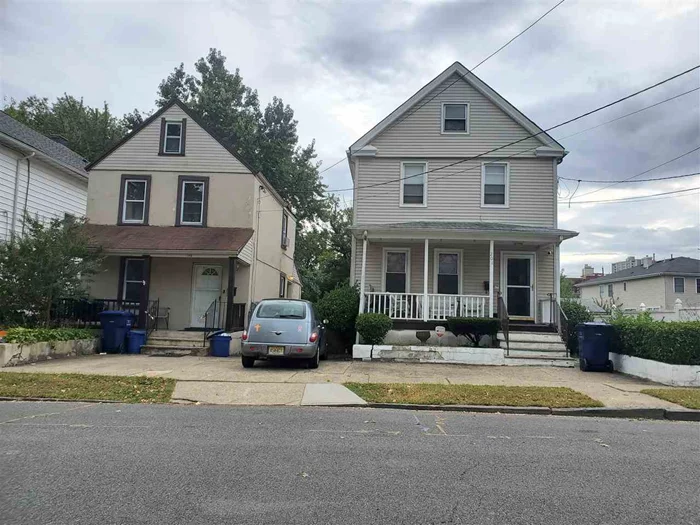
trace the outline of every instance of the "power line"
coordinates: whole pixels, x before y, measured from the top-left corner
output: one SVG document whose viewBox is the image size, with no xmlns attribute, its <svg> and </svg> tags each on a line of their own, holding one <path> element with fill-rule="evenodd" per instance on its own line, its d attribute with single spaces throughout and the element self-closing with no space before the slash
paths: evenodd
<svg viewBox="0 0 700 525">
<path fill-rule="evenodd" d="M 682 190 L 678 190 L 654 194 L 623 198 L 616 199 L 583 201 L 572 201 L 571 204 L 597 204 L 617 202 L 640 202 L 646 200 L 651 197 L 654 197 L 685 193 L 696 190 L 700 190 L 700 187 L 695 187 Z M 657 199 L 648 199 L 652 201 Z M 558 201 L 562 203 L 567 201 Z"/>
<path fill-rule="evenodd" d="M 624 179 L 620 181 L 614 182 L 602 187 L 580 195 L 579 198 L 601 191 L 614 185 L 629 181 L 629 180 L 645 174 L 650 172 L 658 168 L 666 165 L 675 161 L 696 151 L 700 150 L 700 146 L 678 156 L 663 163 L 653 167 L 645 171 L 631 176 Z"/>
<path fill-rule="evenodd" d="M 561 179 L 583 183 L 597 183 L 601 184 L 616 183 L 636 183 L 651 182 L 682 178 L 700 175 L 700 172 L 696 173 L 691 173 L 687 174 L 656 178 L 648 179 L 626 180 L 626 179 L 615 181 L 578 179 L 565 177 L 557 177 Z"/>
<path fill-rule="evenodd" d="M 697 88 L 678 94 L 645 107 L 596 125 L 563 137 L 559 140 L 565 140 L 602 126 L 639 113 L 693 92 L 700 90 L 700 88 Z M 489 164 L 496 162 L 500 162 L 534 150 L 541 146 L 535 146 L 517 152 L 508 156 L 486 163 Z M 343 189 L 335 189 L 323 190 L 328 193 L 337 193 L 347 191 L 351 191 L 355 188 L 347 188 Z M 681 157 L 691 153 L 696 150 L 692 150 L 663 164 L 647 170 L 647 172 L 674 161 Z M 479 165 L 447 175 L 450 176 L 459 174 L 476 169 L 480 169 Z M 372 187 L 371 185 L 357 187 L 359 188 Z M 438 180 L 445 177 L 433 178 L 433 181 Z M 385 184 L 395 182 L 394 180 L 380 184 Z M 374 195 L 366 195 L 364 198 L 376 196 Z M 445 166 L 437 169 L 443 169 L 450 166 Z M 646 172 L 635 175 L 640 176 Z M 264 198 L 270 196 L 268 195 L 261 197 Z"/>
<path fill-rule="evenodd" d="M 561 0 L 528 26 L 495 51 L 471 68 L 472 72 L 491 58 L 497 54 L 514 41 L 521 36 L 558 7 L 566 0 Z M 464 80 L 464 76 L 458 73 L 457 78 L 431 97 L 413 108 L 399 119 L 390 125 L 387 130 L 403 121 L 408 117 L 416 112 L 459 81 L 460 79 Z M 347 159 L 345 156 L 327 168 L 319 172 L 319 175 L 329 170 Z M 363 144 L 359 149 L 361 149 L 368 144 Z"/>
</svg>

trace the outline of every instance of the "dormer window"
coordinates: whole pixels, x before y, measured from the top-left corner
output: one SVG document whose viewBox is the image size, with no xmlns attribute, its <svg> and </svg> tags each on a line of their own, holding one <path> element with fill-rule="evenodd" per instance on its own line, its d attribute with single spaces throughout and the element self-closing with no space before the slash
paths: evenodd
<svg viewBox="0 0 700 525">
<path fill-rule="evenodd" d="M 159 155 L 185 156 L 186 125 L 186 119 L 176 120 L 168 120 L 164 118 L 161 121 L 161 135 Z"/>
<path fill-rule="evenodd" d="M 442 108 L 442 133 L 469 133 L 469 103 L 443 103 Z"/>
</svg>

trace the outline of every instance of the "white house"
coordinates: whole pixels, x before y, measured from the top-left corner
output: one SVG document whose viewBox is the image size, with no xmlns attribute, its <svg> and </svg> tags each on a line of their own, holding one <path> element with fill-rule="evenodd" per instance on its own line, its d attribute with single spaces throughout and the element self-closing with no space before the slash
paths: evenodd
<svg viewBox="0 0 700 525">
<path fill-rule="evenodd" d="M 22 235 L 24 228 L 23 219 L 25 212 L 41 219 L 64 218 L 67 214 L 77 217 L 86 215 L 88 178 L 85 168 L 87 161 L 61 143 L 37 132 L 0 111 L 0 242 L 9 240 L 14 235 Z"/>
</svg>

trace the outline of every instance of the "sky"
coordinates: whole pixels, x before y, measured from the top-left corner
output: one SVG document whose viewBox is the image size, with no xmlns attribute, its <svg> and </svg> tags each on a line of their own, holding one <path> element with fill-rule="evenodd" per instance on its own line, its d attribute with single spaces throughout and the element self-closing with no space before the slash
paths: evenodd
<svg viewBox="0 0 700 525">
<path fill-rule="evenodd" d="M 158 83 L 182 62 L 192 72 L 194 62 L 214 46 L 228 58 L 228 68 L 239 68 L 245 83 L 257 90 L 263 105 L 277 95 L 295 110 L 301 144 L 314 140 L 323 169 L 344 158 L 346 148 L 455 60 L 471 68 L 556 4 L 556 0 L 538 1 L 406 0 L 197 2 L 22 1 L 0 0 L 0 97 L 5 101 L 36 95 L 52 99 L 64 93 L 83 98 L 88 105 L 100 106 L 106 101 L 115 114 L 153 110 Z M 544 129 L 700 64 L 700 2 L 696 0 L 567 0 L 544 19 L 476 70 L 476 74 Z M 700 175 L 659 182 L 606 186 L 564 180 L 560 190 L 559 227 L 580 232 L 579 236 L 562 244 L 561 264 L 568 276 L 579 276 L 585 263 L 610 271 L 610 262 L 653 254 L 659 259 L 682 255 L 700 258 L 700 198 L 697 192 L 639 202 L 579 204 L 575 201 L 618 199 L 700 187 Z M 698 91 L 576 136 L 570 135 L 700 86 L 699 70 L 600 113 L 551 132 L 569 151 L 557 174 L 570 179 L 619 180 L 640 173 L 700 147 L 700 96 Z M 638 178 L 654 178 L 700 172 L 700 151 L 696 151 Z M 352 185 L 346 161 L 322 174 L 329 188 L 346 188 Z M 351 203 L 351 192 L 338 194 L 347 206 Z"/>
</svg>

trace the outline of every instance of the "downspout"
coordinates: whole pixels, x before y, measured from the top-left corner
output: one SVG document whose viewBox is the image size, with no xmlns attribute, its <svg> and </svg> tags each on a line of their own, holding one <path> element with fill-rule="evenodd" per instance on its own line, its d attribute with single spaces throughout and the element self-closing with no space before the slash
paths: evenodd
<svg viewBox="0 0 700 525">
<path fill-rule="evenodd" d="M 24 236 L 25 230 L 26 220 L 25 220 L 27 212 L 27 205 L 29 192 L 31 171 L 30 166 L 31 168 L 31 162 L 30 158 L 27 158 L 27 180 L 25 194 L 24 206 L 23 210 L 22 231 L 22 236 Z"/>
<path fill-rule="evenodd" d="M 31 152 L 30 154 L 20 158 L 17 160 L 16 167 L 15 182 L 13 196 L 12 214 L 10 235 L 10 239 L 14 241 L 15 234 L 15 230 L 17 219 L 17 214 L 18 194 L 19 190 L 20 170 L 20 165 L 23 160 L 27 160 L 35 156 L 36 152 Z"/>
</svg>

